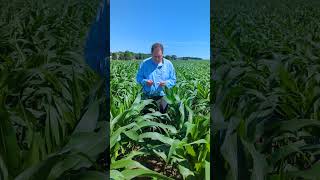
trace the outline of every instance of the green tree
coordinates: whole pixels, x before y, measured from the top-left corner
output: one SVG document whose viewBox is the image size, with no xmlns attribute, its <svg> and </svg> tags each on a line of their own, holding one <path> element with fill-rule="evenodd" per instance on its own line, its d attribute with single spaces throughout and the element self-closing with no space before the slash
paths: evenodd
<svg viewBox="0 0 320 180">
<path fill-rule="evenodd" d="M 124 60 L 124 53 L 120 51 L 119 53 L 118 51 L 118 56 L 119 54 L 118 59 L 120 60 Z"/>
<path fill-rule="evenodd" d="M 112 60 L 118 60 L 118 54 L 115 52 L 113 52 L 112 55 Z"/>
<path fill-rule="evenodd" d="M 134 57 L 133 56 L 132 52 L 128 51 L 125 51 L 124 54 L 124 60 L 130 60 Z"/>
<path fill-rule="evenodd" d="M 136 55 L 136 59 L 141 60 L 142 58 L 142 53 L 137 53 Z"/>
</svg>

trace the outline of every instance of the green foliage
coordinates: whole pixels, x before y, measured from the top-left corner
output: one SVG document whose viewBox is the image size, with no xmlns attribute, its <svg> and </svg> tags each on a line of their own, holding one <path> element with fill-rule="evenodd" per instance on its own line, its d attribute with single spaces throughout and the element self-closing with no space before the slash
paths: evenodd
<svg viewBox="0 0 320 180">
<path fill-rule="evenodd" d="M 212 97 L 214 103 L 212 116 L 214 137 L 213 144 L 215 148 L 213 152 L 214 156 L 213 161 L 217 167 L 215 179 L 297 179 L 302 178 L 311 179 L 319 174 L 318 168 L 319 156 L 319 94 L 319 53 L 320 37 L 318 20 L 320 16 L 319 1 L 289 1 L 285 0 L 277 1 L 237 1 L 229 0 L 213 3 L 211 22 L 212 22 L 212 33 L 211 41 L 213 53 L 213 63 L 211 69 L 213 73 L 211 84 L 214 90 Z"/>
<path fill-rule="evenodd" d="M 87 30 L 95 14 L 97 2 L 77 1 L 72 0 L 64 1 L 5 0 L 1 1 L 0 22 L 0 135 L 0 179 L 56 179 L 60 178 L 75 179 L 79 176 L 89 178 L 106 178 L 103 167 L 97 163 L 100 154 L 106 150 L 107 145 L 106 140 L 107 124 L 103 118 L 105 113 L 100 106 L 105 105 L 104 81 L 92 72 L 85 64 L 82 57 L 82 47 Z"/>
</svg>

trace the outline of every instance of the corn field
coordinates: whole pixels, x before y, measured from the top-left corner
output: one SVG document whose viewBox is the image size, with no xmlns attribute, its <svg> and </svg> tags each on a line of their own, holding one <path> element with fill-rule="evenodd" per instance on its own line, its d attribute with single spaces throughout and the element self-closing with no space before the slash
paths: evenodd
<svg viewBox="0 0 320 180">
<path fill-rule="evenodd" d="M 210 99 L 209 72 L 209 61 L 172 61 L 176 71 L 177 77 L 177 84 L 171 89 L 165 89 L 166 93 L 166 100 L 169 104 L 169 108 L 166 114 L 160 113 L 158 108 L 153 100 L 141 100 L 142 87 L 136 83 L 135 77 L 141 61 L 128 60 L 126 61 L 111 61 L 110 74 L 110 85 L 111 97 L 110 114 L 111 118 L 110 123 L 110 157 L 111 161 L 110 172 L 111 178 L 116 179 L 128 179 L 142 177 L 146 177 L 164 179 L 210 179 L 210 110 L 209 103 Z M 141 112 L 147 108 L 149 109 L 149 113 Z"/>
<path fill-rule="evenodd" d="M 106 105 L 103 79 L 97 76 L 84 62 L 82 53 L 85 37 L 90 24 L 95 16 L 98 2 L 71 0 L 64 1 L 50 0 L 37 1 L 33 0 L 1 0 L 0 5 L 0 117 L 0 179 L 42 179 L 106 179 L 106 168 L 102 162 L 107 146 L 107 124 L 104 117 L 107 114 L 105 110 Z"/>
<path fill-rule="evenodd" d="M 281 0 L 277 1 L 260 1 L 256 0 L 242 1 L 227 0 L 222 2 L 216 1 L 212 3 L 211 26 L 212 69 L 213 111 L 212 115 L 213 123 L 213 166 L 215 179 L 250 179 L 255 180 L 266 179 L 271 180 L 294 179 L 319 179 L 320 157 L 320 105 L 320 30 L 320 3 L 316 1 Z"/>
</svg>

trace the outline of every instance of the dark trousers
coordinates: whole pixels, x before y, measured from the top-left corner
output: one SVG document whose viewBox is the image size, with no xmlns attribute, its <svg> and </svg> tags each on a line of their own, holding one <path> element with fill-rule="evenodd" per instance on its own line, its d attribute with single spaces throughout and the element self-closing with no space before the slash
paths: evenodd
<svg viewBox="0 0 320 180">
<path fill-rule="evenodd" d="M 165 100 L 163 96 L 150 96 L 152 97 L 144 95 L 143 94 L 143 99 L 152 99 L 159 105 L 158 108 L 159 108 L 161 113 L 166 113 L 166 112 L 168 108 L 168 104 Z"/>
</svg>

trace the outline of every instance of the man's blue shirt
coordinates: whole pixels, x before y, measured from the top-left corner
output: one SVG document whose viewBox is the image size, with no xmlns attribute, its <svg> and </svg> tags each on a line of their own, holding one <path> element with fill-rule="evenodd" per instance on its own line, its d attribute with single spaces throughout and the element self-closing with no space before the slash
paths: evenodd
<svg viewBox="0 0 320 180">
<path fill-rule="evenodd" d="M 110 72 L 107 72 L 108 68 L 107 69 L 108 65 L 109 62 L 107 57 L 108 43 L 107 43 L 109 40 L 107 34 L 108 34 L 107 23 L 107 0 L 103 0 L 100 4 L 97 15 L 95 19 L 95 20 L 91 26 L 87 36 L 84 52 L 85 52 L 85 60 L 90 67 L 97 72 L 102 76 L 108 76 Z"/>
<path fill-rule="evenodd" d="M 164 88 L 159 85 L 161 81 L 166 81 L 165 86 L 169 88 L 171 88 L 175 85 L 176 81 L 176 75 L 174 67 L 172 63 L 168 60 L 164 58 L 163 59 L 162 63 L 157 64 L 152 58 L 148 58 L 142 61 L 141 63 L 136 77 L 137 84 L 138 83 L 143 86 L 143 93 L 147 95 L 148 96 L 165 96 Z M 146 82 L 148 81 L 146 80 L 150 80 L 154 81 L 152 86 L 148 86 Z"/>
</svg>

